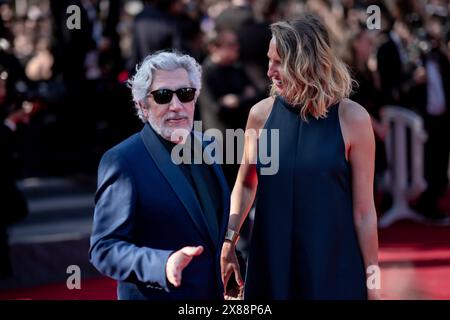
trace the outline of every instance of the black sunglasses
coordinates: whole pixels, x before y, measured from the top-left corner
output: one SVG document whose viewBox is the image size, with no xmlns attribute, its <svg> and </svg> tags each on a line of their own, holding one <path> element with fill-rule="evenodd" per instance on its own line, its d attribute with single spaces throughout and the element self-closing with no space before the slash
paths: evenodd
<svg viewBox="0 0 450 320">
<path fill-rule="evenodd" d="M 196 88 L 193 88 L 187 87 L 185 88 L 181 88 L 174 91 L 169 89 L 161 89 L 155 90 L 149 93 L 154 96 L 153 97 L 156 103 L 161 104 L 165 104 L 169 103 L 172 99 L 174 93 L 176 94 L 181 103 L 187 103 L 193 101 L 193 100 L 195 96 Z"/>
</svg>

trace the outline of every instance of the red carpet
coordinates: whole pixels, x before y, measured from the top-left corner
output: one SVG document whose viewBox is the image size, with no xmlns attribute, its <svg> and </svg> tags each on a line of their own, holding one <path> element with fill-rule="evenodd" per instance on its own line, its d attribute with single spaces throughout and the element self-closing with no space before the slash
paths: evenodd
<svg viewBox="0 0 450 320">
<path fill-rule="evenodd" d="M 28 300 L 32 299 L 35 300 L 116 300 L 116 281 L 106 278 L 100 278 L 96 279 L 81 280 L 81 289 L 77 289 L 69 290 L 65 283 L 59 284 L 53 284 L 44 286 L 29 288 L 2 290 L 0 292 L 0 300 L 9 300 L 13 299 Z"/>
<path fill-rule="evenodd" d="M 380 245 L 380 264 L 382 271 L 382 296 L 386 299 L 450 299 L 450 227 L 434 227 L 421 225 L 404 221 L 396 224 L 390 228 L 379 231 Z"/>
<path fill-rule="evenodd" d="M 450 299 L 450 227 L 433 227 L 420 225 L 405 221 L 398 223 L 387 229 L 379 230 L 380 246 L 380 264 L 382 271 L 382 298 L 387 299 Z M 29 299 L 46 300 L 50 299 L 67 300 L 77 299 L 92 300 L 116 300 L 116 282 L 107 278 L 82 280 L 80 290 L 68 290 L 65 284 L 54 284 L 38 287 L 7 290 L 0 290 L 0 299 Z"/>
</svg>

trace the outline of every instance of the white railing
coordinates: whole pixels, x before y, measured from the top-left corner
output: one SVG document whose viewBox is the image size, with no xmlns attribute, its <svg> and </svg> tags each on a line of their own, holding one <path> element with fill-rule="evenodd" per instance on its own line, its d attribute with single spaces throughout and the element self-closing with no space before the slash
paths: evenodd
<svg viewBox="0 0 450 320">
<path fill-rule="evenodd" d="M 385 183 L 393 196 L 393 205 L 379 220 L 378 224 L 381 228 L 389 226 L 396 221 L 404 219 L 409 219 L 417 221 L 423 221 L 423 217 L 409 207 L 408 202 L 412 197 L 416 197 L 426 189 L 426 182 L 424 176 L 424 144 L 427 139 L 427 135 L 424 129 L 422 118 L 416 113 L 410 110 L 397 106 L 386 106 L 381 109 L 381 117 L 382 123 L 387 133 L 385 137 L 385 143 L 388 166 Z M 408 128 L 410 132 L 410 139 L 407 139 L 407 132 Z M 407 165 L 410 160 L 410 166 Z"/>
</svg>

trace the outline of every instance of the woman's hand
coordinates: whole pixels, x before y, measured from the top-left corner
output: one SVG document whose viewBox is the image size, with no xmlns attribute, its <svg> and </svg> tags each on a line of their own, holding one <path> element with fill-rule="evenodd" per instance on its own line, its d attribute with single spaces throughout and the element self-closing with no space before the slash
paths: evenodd
<svg viewBox="0 0 450 320">
<path fill-rule="evenodd" d="M 222 280 L 224 288 L 224 298 L 226 299 L 231 297 L 235 297 L 236 293 L 234 289 L 238 289 L 237 293 L 241 290 L 244 284 L 240 272 L 240 268 L 235 249 L 235 245 L 229 241 L 225 241 L 222 248 L 221 257 L 221 272 Z M 227 284 L 233 272 L 234 274 L 235 280 L 238 285 L 238 288 L 229 288 L 227 291 Z"/>
</svg>

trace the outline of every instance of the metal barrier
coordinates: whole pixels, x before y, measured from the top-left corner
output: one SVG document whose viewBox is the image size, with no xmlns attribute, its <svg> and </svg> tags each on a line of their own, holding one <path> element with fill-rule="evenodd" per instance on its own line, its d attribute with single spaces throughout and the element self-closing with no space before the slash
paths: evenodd
<svg viewBox="0 0 450 320">
<path fill-rule="evenodd" d="M 396 221 L 404 219 L 410 219 L 416 221 L 423 221 L 423 217 L 409 207 L 408 202 L 412 197 L 416 197 L 425 190 L 427 185 L 424 176 L 424 144 L 427 139 L 427 135 L 424 129 L 423 120 L 417 113 L 399 106 L 386 106 L 381 109 L 381 118 L 383 125 L 387 131 L 385 143 L 388 166 L 385 178 L 385 182 L 393 197 L 393 205 L 379 220 L 378 224 L 380 228 L 388 227 Z M 407 130 L 410 129 L 410 139 L 407 139 Z M 407 165 L 410 160 L 410 166 Z"/>
</svg>

